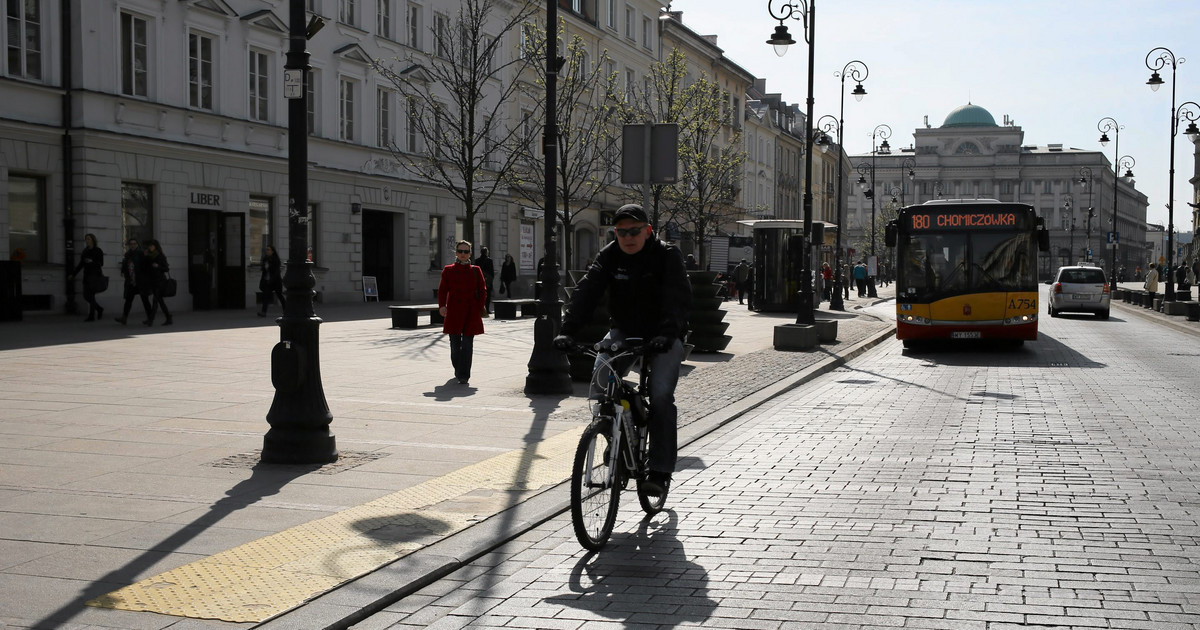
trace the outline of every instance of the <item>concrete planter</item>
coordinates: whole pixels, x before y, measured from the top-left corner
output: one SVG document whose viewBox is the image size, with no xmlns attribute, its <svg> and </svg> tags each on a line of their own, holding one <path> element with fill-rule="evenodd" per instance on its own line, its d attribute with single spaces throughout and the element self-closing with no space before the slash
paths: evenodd
<svg viewBox="0 0 1200 630">
<path fill-rule="evenodd" d="M 818 339 L 820 343 L 831 343 L 837 341 L 837 321 L 833 320 L 816 320 L 815 325 L 817 332 Z"/>
<path fill-rule="evenodd" d="M 816 326 L 800 324 L 784 324 L 775 326 L 774 331 L 774 349 L 785 351 L 810 350 L 818 345 L 818 332 Z"/>
</svg>

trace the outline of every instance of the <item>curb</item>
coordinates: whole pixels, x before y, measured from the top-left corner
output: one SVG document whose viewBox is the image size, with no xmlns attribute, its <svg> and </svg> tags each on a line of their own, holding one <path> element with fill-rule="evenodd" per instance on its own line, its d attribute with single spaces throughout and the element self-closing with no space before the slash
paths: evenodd
<svg viewBox="0 0 1200 630">
<path fill-rule="evenodd" d="M 268 630 L 344 630 L 467 565 L 497 548 L 569 510 L 567 480 L 546 489 L 527 500 L 481 522 L 407 555 L 360 578 L 350 581 L 299 606 L 252 627 Z M 894 335 L 894 327 L 890 326 L 849 347 L 843 354 L 820 349 L 827 357 L 724 408 L 680 428 L 679 445 L 680 450 L 742 417 L 767 402 L 841 366 Z"/>
</svg>

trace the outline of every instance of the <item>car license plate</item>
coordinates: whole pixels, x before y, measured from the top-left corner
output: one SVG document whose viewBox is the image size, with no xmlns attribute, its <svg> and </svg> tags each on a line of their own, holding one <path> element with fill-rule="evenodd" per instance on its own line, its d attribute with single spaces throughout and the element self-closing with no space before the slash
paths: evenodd
<svg viewBox="0 0 1200 630">
<path fill-rule="evenodd" d="M 958 331 L 953 333 L 952 331 L 951 338 L 956 339 L 976 339 L 981 338 L 981 331 Z"/>
<path fill-rule="evenodd" d="M 1075 300 L 1088 301 L 1094 300 L 1093 295 L 1089 294 L 1072 294 L 1072 298 Z"/>
</svg>

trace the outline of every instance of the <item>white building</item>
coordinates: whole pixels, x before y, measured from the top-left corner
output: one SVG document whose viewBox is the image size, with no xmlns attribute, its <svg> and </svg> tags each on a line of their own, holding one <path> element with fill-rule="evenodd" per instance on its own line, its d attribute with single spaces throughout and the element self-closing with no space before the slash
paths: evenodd
<svg viewBox="0 0 1200 630">
<path fill-rule="evenodd" d="M 1058 144 L 1026 145 L 1022 129 L 1007 118 L 1000 126 L 986 109 L 970 103 L 951 112 L 940 127 L 916 128 L 912 148 L 850 157 L 856 168 L 875 162 L 876 218 L 891 189 L 904 190 L 906 204 L 920 203 L 935 198 L 990 198 L 1033 205 L 1051 233 L 1051 251 L 1042 255 L 1041 273 L 1048 276 L 1057 266 L 1089 259 L 1108 269 L 1112 252 L 1104 247 L 1107 232 L 1112 230 L 1114 179 L 1112 164 L 1102 151 L 1071 148 Z M 1149 259 L 1146 234 L 1147 197 L 1135 188 L 1133 179 L 1123 177 L 1116 181 L 1116 229 L 1120 242 L 1117 267 L 1132 270 Z M 851 242 L 857 243 L 856 258 L 868 254 L 873 203 L 863 194 L 850 194 L 847 227 Z M 881 240 L 882 225 L 877 226 L 876 251 L 882 261 L 887 254 Z M 916 166 L 903 169 L 906 159 Z"/>
</svg>

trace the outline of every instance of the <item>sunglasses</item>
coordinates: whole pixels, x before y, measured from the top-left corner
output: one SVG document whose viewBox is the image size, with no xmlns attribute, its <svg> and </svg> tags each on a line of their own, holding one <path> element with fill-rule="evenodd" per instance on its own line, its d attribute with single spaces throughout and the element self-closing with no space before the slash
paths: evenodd
<svg viewBox="0 0 1200 630">
<path fill-rule="evenodd" d="M 615 228 L 614 230 L 619 237 L 636 237 L 640 235 L 643 229 L 644 229 L 648 226 L 637 226 L 639 227 L 627 228 Z"/>
<path fill-rule="evenodd" d="M 464 250 L 460 249 L 455 251 L 458 254 L 470 254 L 472 250 Z"/>
</svg>

